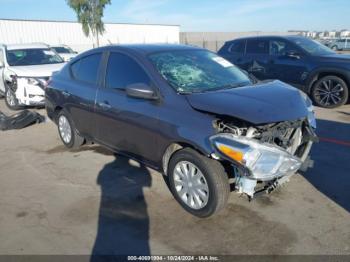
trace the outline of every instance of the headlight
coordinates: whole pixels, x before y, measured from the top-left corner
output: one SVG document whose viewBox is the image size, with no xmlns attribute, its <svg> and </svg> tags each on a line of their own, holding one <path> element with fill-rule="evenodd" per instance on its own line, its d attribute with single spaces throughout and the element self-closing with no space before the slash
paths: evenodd
<svg viewBox="0 0 350 262">
<path fill-rule="evenodd" d="M 27 83 L 31 85 L 38 85 L 39 83 L 39 81 L 34 78 L 25 78 L 27 79 Z"/>
<path fill-rule="evenodd" d="M 289 174 L 295 173 L 300 167 L 302 163 L 300 159 L 283 150 L 271 145 L 260 142 L 256 140 L 231 134 L 219 134 L 210 138 L 215 148 L 219 154 L 244 166 L 250 171 L 250 177 L 259 180 L 269 180 Z"/>
<path fill-rule="evenodd" d="M 299 90 L 300 93 L 303 98 L 304 98 L 305 102 L 308 112 L 308 121 L 310 125 L 311 126 L 316 129 L 316 120 L 314 112 L 314 108 L 312 102 L 312 101 L 308 96 L 308 95 L 303 92 L 304 91 Z"/>
</svg>

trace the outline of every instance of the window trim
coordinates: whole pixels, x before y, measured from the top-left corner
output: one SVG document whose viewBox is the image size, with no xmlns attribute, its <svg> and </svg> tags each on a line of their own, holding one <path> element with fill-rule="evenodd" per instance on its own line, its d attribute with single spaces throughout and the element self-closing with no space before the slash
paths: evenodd
<svg viewBox="0 0 350 262">
<path fill-rule="evenodd" d="M 89 85 L 98 87 L 99 85 L 100 87 L 100 82 L 101 72 L 104 60 L 104 53 L 100 51 L 99 52 L 95 52 L 87 54 L 83 56 L 69 64 L 69 73 L 71 80 L 73 80 L 77 82 L 82 83 Z M 81 60 L 93 55 L 101 55 L 100 62 L 98 67 L 97 74 L 96 82 L 94 83 L 89 82 L 81 79 L 77 79 L 74 75 L 72 71 L 72 66 L 77 63 L 80 62 L 81 62 Z"/>
</svg>

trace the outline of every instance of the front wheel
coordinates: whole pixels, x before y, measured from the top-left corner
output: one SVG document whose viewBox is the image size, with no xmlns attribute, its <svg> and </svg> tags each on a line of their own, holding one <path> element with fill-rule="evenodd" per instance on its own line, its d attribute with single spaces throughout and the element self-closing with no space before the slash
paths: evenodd
<svg viewBox="0 0 350 262">
<path fill-rule="evenodd" d="M 57 121 L 58 129 L 59 134 L 62 141 L 66 147 L 71 148 L 77 148 L 83 144 L 84 142 L 84 138 L 79 135 L 76 130 L 73 123 L 68 114 L 63 109 L 58 115 Z"/>
<path fill-rule="evenodd" d="M 228 177 L 222 165 L 217 161 L 208 158 L 189 148 L 186 148 L 175 153 L 170 160 L 168 171 L 169 186 L 175 198 L 185 210 L 194 215 L 200 217 L 208 217 L 218 212 L 224 208 L 227 202 L 230 190 Z"/>
<path fill-rule="evenodd" d="M 348 99 L 348 87 L 345 81 L 340 78 L 336 76 L 325 76 L 317 81 L 313 87 L 311 95 L 316 105 L 321 107 L 328 108 L 335 108 L 345 104 Z"/>
<path fill-rule="evenodd" d="M 15 94 L 10 88 L 6 88 L 5 91 L 5 103 L 9 109 L 14 110 L 19 110 L 20 108 L 20 106 Z"/>
</svg>

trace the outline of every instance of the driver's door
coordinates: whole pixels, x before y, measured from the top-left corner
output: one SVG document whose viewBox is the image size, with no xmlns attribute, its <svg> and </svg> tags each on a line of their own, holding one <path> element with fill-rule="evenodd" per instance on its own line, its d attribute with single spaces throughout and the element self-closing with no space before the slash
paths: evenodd
<svg viewBox="0 0 350 262">
<path fill-rule="evenodd" d="M 270 58 L 268 62 L 267 71 L 267 75 L 269 79 L 277 79 L 290 84 L 298 86 L 303 84 L 306 79 L 308 70 L 308 58 L 299 48 L 295 47 L 288 42 L 284 40 L 280 39 L 271 39 L 269 44 L 269 48 Z M 299 54 L 296 56 L 289 56 L 290 52 L 291 53 Z"/>
<path fill-rule="evenodd" d="M 98 130 L 96 140 L 109 147 L 154 164 L 157 160 L 152 150 L 156 148 L 158 132 L 158 110 L 160 105 L 158 100 L 150 100 L 139 98 L 134 98 L 127 95 L 125 89 L 127 85 L 138 83 L 143 83 L 147 85 L 151 85 L 150 78 L 143 68 L 132 58 L 125 54 L 117 52 L 112 52 L 109 54 L 105 76 L 105 85 L 98 90 L 95 107 L 97 126 Z"/>
</svg>

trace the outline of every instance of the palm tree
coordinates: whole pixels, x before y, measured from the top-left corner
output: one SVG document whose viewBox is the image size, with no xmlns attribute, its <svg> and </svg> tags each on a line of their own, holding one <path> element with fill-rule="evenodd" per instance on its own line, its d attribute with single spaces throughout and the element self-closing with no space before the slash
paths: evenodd
<svg viewBox="0 0 350 262">
<path fill-rule="evenodd" d="M 104 32 L 104 25 L 102 21 L 103 13 L 104 9 L 106 5 L 111 4 L 111 0 L 66 0 L 67 4 L 76 12 L 78 20 L 82 25 L 83 32 L 87 37 L 91 34 L 96 40 L 97 47 L 99 45 L 99 35 Z"/>
</svg>

